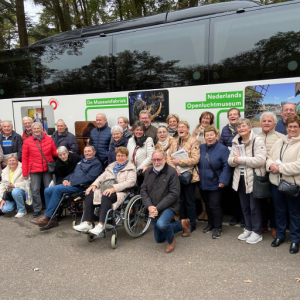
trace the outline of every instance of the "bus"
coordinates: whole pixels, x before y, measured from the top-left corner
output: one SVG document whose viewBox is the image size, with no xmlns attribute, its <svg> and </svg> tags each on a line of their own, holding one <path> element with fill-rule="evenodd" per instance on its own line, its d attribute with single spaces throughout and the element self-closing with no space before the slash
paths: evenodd
<svg viewBox="0 0 300 300">
<path fill-rule="evenodd" d="M 85 140 L 94 127 L 96 114 L 101 112 L 106 114 L 109 126 L 117 125 L 117 118 L 121 116 L 129 117 L 131 126 L 138 117 L 139 110 L 146 109 L 151 113 L 153 126 L 166 122 L 166 117 L 171 113 L 179 115 L 181 120 L 188 120 L 192 131 L 199 121 L 199 117 L 204 110 L 210 110 L 215 116 L 215 126 L 220 129 L 227 124 L 227 111 L 232 107 L 238 107 L 245 116 L 252 119 L 255 130 L 259 131 L 259 115 L 265 111 L 274 111 L 279 117 L 282 105 L 286 102 L 292 102 L 299 106 L 300 100 L 300 0 L 264 6 L 253 1 L 234 1 L 207 5 L 140 18 L 82 28 L 62 33 L 43 39 L 28 47 L 0 52 L 0 119 L 12 121 L 17 132 L 22 133 L 22 118 L 28 115 L 43 122 L 45 130 L 51 135 L 55 130 L 55 120 L 64 119 L 70 132 L 75 134 L 82 150 Z"/>
</svg>

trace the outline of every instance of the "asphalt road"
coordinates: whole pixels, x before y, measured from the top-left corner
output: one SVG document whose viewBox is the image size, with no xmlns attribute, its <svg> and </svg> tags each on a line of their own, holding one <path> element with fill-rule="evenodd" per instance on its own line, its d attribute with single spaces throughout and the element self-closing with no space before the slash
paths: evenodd
<svg viewBox="0 0 300 300">
<path fill-rule="evenodd" d="M 114 251 L 110 246 L 110 233 L 107 238 L 88 242 L 86 236 L 71 229 L 71 218 L 67 217 L 60 222 L 60 226 L 42 233 L 30 221 L 32 214 L 18 220 L 12 214 L 0 217 L 0 264 L 0 299 L 7 299 L 147 299 L 300 299 L 300 284 L 294 278 L 300 278 L 300 254 L 293 255 L 289 253 L 289 243 L 287 242 L 275 249 L 270 246 L 272 239 L 270 232 L 265 234 L 263 241 L 255 245 L 249 245 L 236 239 L 243 229 L 239 227 L 224 226 L 222 238 L 213 241 L 210 234 L 201 233 L 206 223 L 198 223 L 196 231 L 188 238 L 182 238 L 178 233 L 175 252 L 165 255 L 165 243 L 159 244 L 155 243 L 151 226 L 144 236 L 134 239 L 128 236 L 123 227 L 118 230 L 118 247 Z"/>
</svg>

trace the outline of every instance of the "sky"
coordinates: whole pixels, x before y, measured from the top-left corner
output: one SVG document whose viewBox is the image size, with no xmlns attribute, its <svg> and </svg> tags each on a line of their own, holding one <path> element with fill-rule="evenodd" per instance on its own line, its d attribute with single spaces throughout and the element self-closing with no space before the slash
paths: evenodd
<svg viewBox="0 0 300 300">
<path fill-rule="evenodd" d="M 24 2 L 24 6 L 25 12 L 33 21 L 34 23 L 38 23 L 39 19 L 39 14 L 42 10 L 41 6 L 36 6 L 33 1 L 34 0 L 25 0 Z"/>
</svg>

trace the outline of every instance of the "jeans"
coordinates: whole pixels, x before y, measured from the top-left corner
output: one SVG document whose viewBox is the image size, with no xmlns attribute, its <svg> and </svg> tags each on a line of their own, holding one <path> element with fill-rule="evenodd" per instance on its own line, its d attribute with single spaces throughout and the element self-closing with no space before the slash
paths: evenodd
<svg viewBox="0 0 300 300">
<path fill-rule="evenodd" d="M 290 237 L 292 243 L 300 243 L 300 196 L 296 197 L 290 197 L 278 191 L 277 186 L 272 184 L 272 193 L 275 212 L 276 227 L 276 238 L 281 239 L 285 239 L 286 235 L 287 219 L 287 212 L 289 212 L 290 218 Z"/>
<path fill-rule="evenodd" d="M 12 191 L 12 196 L 14 200 L 14 201 L 5 200 L 6 204 L 7 205 L 3 205 L 2 212 L 4 213 L 8 213 L 16 209 L 17 209 L 18 213 L 24 213 L 26 212 L 25 203 L 24 204 L 25 198 L 25 193 L 22 189 L 18 188 L 14 188 Z"/>
<path fill-rule="evenodd" d="M 223 217 L 221 201 L 222 199 L 223 190 L 218 190 L 212 191 L 202 190 L 201 188 L 201 194 L 204 201 L 205 202 L 206 210 L 208 217 L 208 223 L 209 225 L 213 225 L 216 229 L 222 229 L 222 217 Z"/>
<path fill-rule="evenodd" d="M 32 192 L 32 203 L 34 212 L 40 212 L 42 209 L 42 204 L 40 192 L 42 178 L 43 178 L 44 186 L 47 187 L 48 187 L 52 179 L 52 177 L 51 173 L 47 172 L 39 172 L 37 173 L 30 173 L 31 182 Z"/>
<path fill-rule="evenodd" d="M 181 188 L 180 197 L 180 207 L 181 219 L 184 219 L 189 218 L 190 220 L 190 225 L 192 230 L 196 230 L 196 204 L 194 196 L 195 194 L 196 183 L 191 183 L 188 185 L 180 184 Z"/>
<path fill-rule="evenodd" d="M 74 187 L 70 186 L 56 185 L 58 186 L 53 186 L 45 189 L 44 193 L 45 197 L 46 210 L 44 214 L 46 216 L 51 218 L 64 193 L 68 194 L 72 194 L 74 193 L 83 191 L 85 189 L 82 187 Z"/>
<path fill-rule="evenodd" d="M 154 237 L 157 243 L 161 243 L 167 240 L 168 244 L 172 244 L 173 241 L 176 233 L 182 231 L 183 231 L 181 221 L 170 223 L 175 214 L 171 209 L 165 209 L 159 217 L 157 221 L 153 220 L 151 222 L 153 226 L 154 232 Z"/>
<path fill-rule="evenodd" d="M 245 176 L 240 176 L 239 186 L 238 188 L 238 192 L 240 199 L 242 209 L 245 221 L 247 231 L 252 231 L 260 235 L 262 234 L 262 215 L 261 210 L 260 199 L 254 198 L 252 192 L 248 194 L 246 192 L 244 177 Z"/>
</svg>

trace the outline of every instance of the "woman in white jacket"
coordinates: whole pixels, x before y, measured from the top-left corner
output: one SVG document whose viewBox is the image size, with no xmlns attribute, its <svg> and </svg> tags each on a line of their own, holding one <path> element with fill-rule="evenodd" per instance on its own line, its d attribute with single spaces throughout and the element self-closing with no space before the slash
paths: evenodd
<svg viewBox="0 0 300 300">
<path fill-rule="evenodd" d="M 290 237 L 291 241 L 290 252 L 292 254 L 298 253 L 300 240 L 300 195 L 293 197 L 284 194 L 277 189 L 281 179 L 282 179 L 291 184 L 295 184 L 300 185 L 300 118 L 294 115 L 287 118 L 286 123 L 285 122 L 288 135 L 278 139 L 275 143 L 268 155 L 266 167 L 270 174 L 270 179 L 272 186 L 272 193 L 274 205 L 276 225 L 277 225 L 276 237 L 271 244 L 272 247 L 277 247 L 284 242 L 286 237 L 287 217 L 289 211 L 290 225 Z"/>
<path fill-rule="evenodd" d="M 232 141 L 232 148 L 228 160 L 228 164 L 234 168 L 235 166 L 233 180 L 233 189 L 238 192 L 245 221 L 246 227 L 243 233 L 238 236 L 238 240 L 245 240 L 247 243 L 252 244 L 262 241 L 262 218 L 260 200 L 253 197 L 253 168 L 257 175 L 262 176 L 266 175 L 266 156 L 267 152 L 263 138 L 258 136 L 253 132 L 250 120 L 246 119 L 239 119 L 236 124 L 238 133 Z M 254 151 L 254 155 L 252 155 L 252 147 Z M 238 150 L 243 149 L 243 152 Z"/>
<path fill-rule="evenodd" d="M 144 173 L 149 165 L 152 165 L 152 154 L 154 151 L 154 144 L 152 138 L 145 135 L 146 129 L 144 123 L 140 121 L 136 121 L 133 125 L 132 132 L 133 130 L 133 136 L 129 140 L 127 146 L 129 153 L 129 160 L 136 166 L 137 170 L 142 170 Z"/>
<path fill-rule="evenodd" d="M 6 168 L 2 172 L 2 182 L 6 181 L 10 183 L 9 185 L 0 184 L 0 200 L 1 198 L 0 207 L 0 212 L 7 213 L 17 209 L 17 213 L 14 217 L 20 218 L 26 215 L 27 213 L 25 206 L 25 185 L 23 176 L 22 171 L 22 163 L 18 161 L 18 158 L 16 154 L 11 154 L 8 158 L 8 164 Z M 11 196 L 3 200 L 4 193 L 6 190 L 11 191 Z"/>
</svg>

